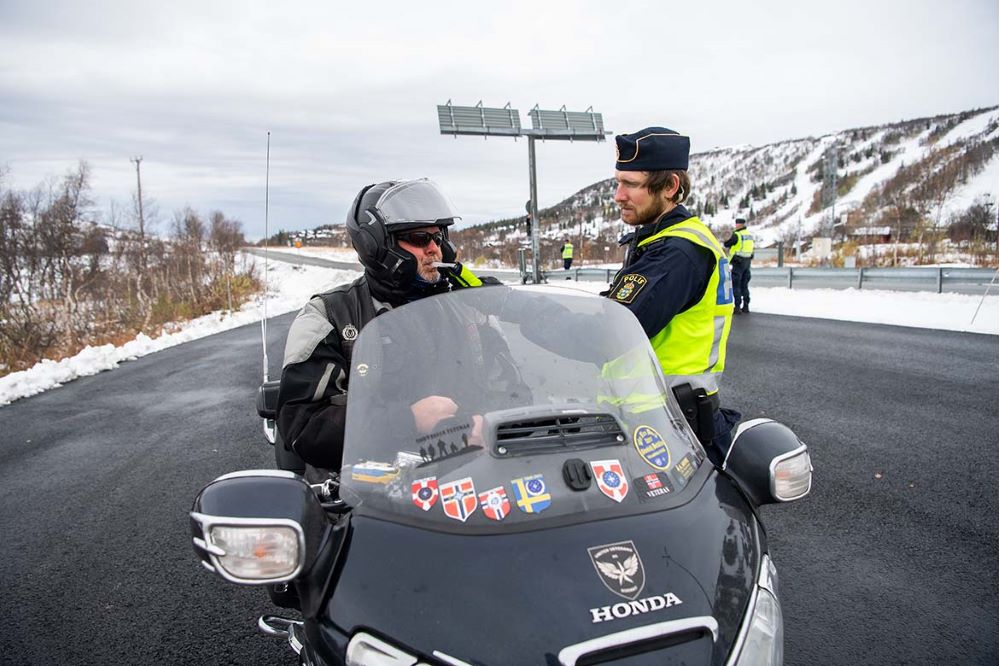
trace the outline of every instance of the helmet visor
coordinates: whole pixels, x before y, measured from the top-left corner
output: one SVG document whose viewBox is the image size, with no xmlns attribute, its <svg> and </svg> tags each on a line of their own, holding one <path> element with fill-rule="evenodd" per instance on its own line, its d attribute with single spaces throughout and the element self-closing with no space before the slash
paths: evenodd
<svg viewBox="0 0 1000 666">
<path fill-rule="evenodd" d="M 397 228 L 403 225 L 408 227 L 433 225 L 446 226 L 461 218 L 452 205 L 434 182 L 426 179 L 420 179 L 397 184 L 384 192 L 375 205 L 387 228 Z"/>
</svg>

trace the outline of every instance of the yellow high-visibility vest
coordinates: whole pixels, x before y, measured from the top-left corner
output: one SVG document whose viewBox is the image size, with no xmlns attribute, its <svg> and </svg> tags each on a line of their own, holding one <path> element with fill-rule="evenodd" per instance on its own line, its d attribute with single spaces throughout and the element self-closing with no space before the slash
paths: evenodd
<svg viewBox="0 0 1000 666">
<path fill-rule="evenodd" d="M 734 232 L 738 240 L 732 249 L 732 256 L 736 256 L 744 258 L 750 258 L 754 252 L 754 238 L 751 234 L 747 233 L 746 229 L 739 229 Z"/>
<path fill-rule="evenodd" d="M 688 382 L 695 388 L 703 388 L 709 395 L 718 391 L 717 376 L 724 370 L 727 344 L 734 309 L 730 267 L 722 247 L 709 228 L 696 217 L 691 217 L 660 231 L 639 243 L 639 248 L 665 237 L 683 238 L 713 252 L 716 262 L 702 298 L 693 306 L 673 317 L 669 323 L 650 340 L 664 373 L 672 386 Z"/>
</svg>

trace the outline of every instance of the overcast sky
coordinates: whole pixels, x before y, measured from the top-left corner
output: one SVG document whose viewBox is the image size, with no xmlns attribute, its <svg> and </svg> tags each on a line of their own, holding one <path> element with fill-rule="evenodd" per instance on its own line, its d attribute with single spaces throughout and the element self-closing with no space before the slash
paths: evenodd
<svg viewBox="0 0 1000 666">
<path fill-rule="evenodd" d="M 341 221 L 360 186 L 381 180 L 427 176 L 440 182 L 468 223 L 522 214 L 528 194 L 527 141 L 440 136 L 435 106 L 450 100 L 459 105 L 514 106 L 527 127 L 532 106 L 602 111 L 606 128 L 618 134 L 660 124 L 691 135 L 693 152 L 737 144 L 759 144 L 998 104 L 998 3 L 994 0 L 929 0 L 811 2 L 799 0 L 668 2 L 609 0 L 597 2 L 248 2 L 104 0 L 72 1 L 0 0 L 0 161 L 8 187 L 29 188 L 86 160 L 92 168 L 93 193 L 99 210 L 128 203 L 137 183 L 131 157 L 141 155 L 143 195 L 156 201 L 164 233 L 174 210 L 187 205 L 206 213 L 216 208 L 243 221 L 248 237 L 263 236 L 266 132 L 271 131 L 270 232 Z M 548 206 L 613 173 L 614 142 L 546 142 L 537 146 L 540 206 Z"/>
</svg>

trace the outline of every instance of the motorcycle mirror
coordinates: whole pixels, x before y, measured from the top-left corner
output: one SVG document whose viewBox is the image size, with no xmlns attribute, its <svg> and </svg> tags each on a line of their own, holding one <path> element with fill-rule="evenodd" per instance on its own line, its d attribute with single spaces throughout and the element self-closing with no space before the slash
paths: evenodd
<svg viewBox="0 0 1000 666">
<path fill-rule="evenodd" d="M 740 423 L 723 467 L 740 485 L 752 501 L 758 505 L 793 501 L 806 496 L 811 489 L 812 467 L 807 447 L 788 427 L 770 419 L 763 418 Z"/>
</svg>

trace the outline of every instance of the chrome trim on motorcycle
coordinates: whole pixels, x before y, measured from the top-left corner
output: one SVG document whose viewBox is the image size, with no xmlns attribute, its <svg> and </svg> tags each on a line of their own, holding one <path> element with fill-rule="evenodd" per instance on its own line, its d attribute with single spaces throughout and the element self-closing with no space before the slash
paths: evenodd
<svg viewBox="0 0 1000 666">
<path fill-rule="evenodd" d="M 296 655 L 300 655 L 304 646 L 297 633 L 302 630 L 301 622 L 289 627 L 288 643 L 291 649 L 294 651 Z"/>
<path fill-rule="evenodd" d="M 204 540 L 197 537 L 193 537 L 192 541 L 197 548 L 214 555 L 223 556 L 225 555 L 225 551 L 212 544 L 207 544 Z"/>
<path fill-rule="evenodd" d="M 472 664 L 451 656 L 437 650 L 435 650 L 431 653 L 440 660 L 452 666 L 472 666 Z"/>
<path fill-rule="evenodd" d="M 259 631 L 266 635 L 284 638 L 288 638 L 290 628 L 296 625 L 302 625 L 302 621 L 292 619 L 274 615 L 263 615 L 258 618 L 257 626 Z"/>
<path fill-rule="evenodd" d="M 565 647 L 558 654 L 559 663 L 565 666 L 575 666 L 578 660 L 591 653 L 624 646 L 643 641 L 667 636 L 697 629 L 706 629 L 712 633 L 713 644 L 718 639 L 718 623 L 712 616 L 698 616 L 648 625 L 618 632 Z"/>
<path fill-rule="evenodd" d="M 263 615 L 258 618 L 257 627 L 260 632 L 266 635 L 286 639 L 290 647 L 297 655 L 300 654 L 303 648 L 303 644 L 301 640 L 298 636 L 298 631 L 302 630 L 303 621 L 272 615 Z"/>
<path fill-rule="evenodd" d="M 301 525 L 294 520 L 278 518 L 251 518 L 214 516 L 192 511 L 188 515 L 201 526 L 204 539 L 192 538 L 195 546 L 207 553 L 211 565 L 216 573 L 228 581 L 239 584 L 260 585 L 287 582 L 297 577 L 303 571 L 305 556 L 305 536 Z M 298 562 L 294 570 L 289 575 L 277 578 L 259 579 L 246 579 L 235 576 L 227 571 L 218 560 L 227 553 L 211 541 L 211 529 L 216 526 L 255 527 L 271 527 L 276 526 L 289 528 L 295 533 L 298 546 Z"/>
<path fill-rule="evenodd" d="M 276 443 L 276 438 L 277 430 L 275 421 L 272 419 L 263 419 L 263 429 L 265 437 L 272 446 Z"/>
<path fill-rule="evenodd" d="M 740 423 L 732 437 L 733 444 L 735 444 L 737 439 L 743 432 L 763 423 L 773 422 L 773 419 L 767 418 L 758 418 Z M 726 455 L 721 468 L 725 471 L 727 468 L 729 457 L 734 447 L 731 445 Z"/>
<path fill-rule="evenodd" d="M 225 474 L 215 479 L 212 483 L 236 478 L 259 477 L 293 478 L 302 478 L 290 471 L 283 470 L 267 469 L 257 469 L 255 470 L 241 470 Z"/>
<path fill-rule="evenodd" d="M 737 662 L 739 655 L 743 648 L 750 626 L 753 613 L 755 609 L 760 587 L 754 583 L 738 633 L 731 646 L 729 655 L 724 666 L 733 666 Z M 759 562 L 759 566 L 755 580 L 759 580 L 770 559 L 767 553 L 762 553 Z M 755 518 L 753 522 L 755 541 L 759 548 L 760 541 L 759 524 Z"/>
</svg>

